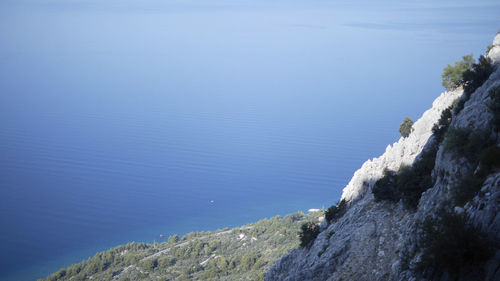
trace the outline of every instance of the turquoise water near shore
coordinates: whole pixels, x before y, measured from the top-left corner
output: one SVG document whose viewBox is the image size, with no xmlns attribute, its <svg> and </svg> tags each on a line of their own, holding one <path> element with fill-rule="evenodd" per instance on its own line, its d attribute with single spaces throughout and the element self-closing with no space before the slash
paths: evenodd
<svg viewBox="0 0 500 281">
<path fill-rule="evenodd" d="M 33 280 L 92 256 L 97 252 L 132 241 L 153 242 L 173 234 L 238 226 L 276 215 L 329 206 L 335 203 L 355 170 L 366 160 L 382 154 L 386 146 L 399 138 L 398 127 L 405 116 L 417 119 L 441 91 L 440 74 L 443 67 L 467 53 L 482 54 L 500 26 L 500 6 L 493 1 L 479 1 L 472 6 L 458 1 L 443 2 L 438 6 L 430 1 L 417 4 L 363 3 L 362 9 L 349 2 L 300 1 L 250 2 L 217 1 L 209 4 L 190 1 L 51 1 L 43 3 L 27 0 L 0 3 L 0 168 L 0 280 Z"/>
</svg>

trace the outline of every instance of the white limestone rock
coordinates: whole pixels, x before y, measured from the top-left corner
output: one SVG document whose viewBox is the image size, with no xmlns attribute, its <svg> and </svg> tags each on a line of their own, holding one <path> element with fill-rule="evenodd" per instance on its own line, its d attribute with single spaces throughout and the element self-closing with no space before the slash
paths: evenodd
<svg viewBox="0 0 500 281">
<path fill-rule="evenodd" d="M 493 45 L 492 49 L 488 52 L 487 57 L 489 57 L 492 61 L 493 64 L 500 64 L 500 31 L 495 37 L 492 45 Z"/>
<path fill-rule="evenodd" d="M 432 126 L 439 120 L 442 111 L 450 106 L 454 101 L 460 97 L 462 93 L 461 88 L 453 91 L 449 91 L 441 94 L 433 103 L 432 108 L 426 111 L 421 118 L 416 121 L 413 126 L 414 130 L 407 138 L 401 137 L 398 142 L 388 146 L 384 154 L 378 158 L 366 161 L 359 170 L 355 172 L 353 178 L 343 190 L 341 199 L 352 201 L 365 192 L 369 185 L 371 186 L 374 180 L 378 179 L 383 175 L 384 169 L 395 170 L 397 171 L 401 165 L 410 165 L 414 161 L 416 156 L 422 151 L 432 133 Z"/>
</svg>

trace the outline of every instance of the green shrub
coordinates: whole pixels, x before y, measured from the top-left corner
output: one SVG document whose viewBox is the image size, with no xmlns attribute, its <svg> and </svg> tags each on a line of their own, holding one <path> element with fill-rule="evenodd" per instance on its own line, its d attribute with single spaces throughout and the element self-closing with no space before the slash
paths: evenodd
<svg viewBox="0 0 500 281">
<path fill-rule="evenodd" d="M 496 145 L 492 145 L 484 150 L 480 158 L 480 162 L 481 164 L 490 168 L 499 168 L 500 166 L 500 148 Z"/>
<path fill-rule="evenodd" d="M 441 116 L 438 122 L 433 126 L 432 130 L 433 134 L 438 142 L 441 143 L 448 128 L 452 120 L 452 115 L 451 111 L 453 107 L 454 106 L 450 106 L 442 112 Z"/>
<path fill-rule="evenodd" d="M 491 44 L 492 45 L 488 45 L 486 49 L 486 53 L 487 55 L 494 46 Z"/>
<path fill-rule="evenodd" d="M 153 270 L 157 267 L 159 263 L 158 262 L 158 258 L 151 258 L 144 260 L 139 263 L 139 266 L 148 271 Z"/>
<path fill-rule="evenodd" d="M 480 168 L 477 174 L 482 177 L 486 178 L 489 174 L 500 169 L 500 147 L 494 144 L 485 149 L 484 150 L 481 154 L 479 162 L 480 164 Z"/>
<path fill-rule="evenodd" d="M 302 247 L 306 247 L 308 246 L 315 240 L 319 233 L 319 225 L 313 222 L 308 222 L 301 225 L 301 231 L 299 235 L 300 239 L 300 246 Z"/>
<path fill-rule="evenodd" d="M 463 206 L 473 198 L 477 192 L 479 192 L 485 179 L 485 178 L 474 174 L 471 170 L 464 175 L 460 179 L 456 185 L 451 188 L 451 193 L 453 204 L 459 206 Z"/>
<path fill-rule="evenodd" d="M 467 128 L 463 128 L 451 127 L 447 132 L 446 137 L 444 143 L 444 147 L 445 151 L 458 150 L 462 150 L 462 146 L 472 132 L 472 130 Z"/>
<path fill-rule="evenodd" d="M 491 64 L 491 60 L 487 57 L 481 55 L 478 63 L 473 64 L 471 69 L 466 70 L 463 74 L 463 80 L 462 82 L 464 86 L 464 92 L 468 97 L 487 80 L 493 71 L 493 67 Z"/>
<path fill-rule="evenodd" d="M 169 245 L 170 244 L 174 244 L 178 242 L 179 242 L 179 235 L 177 234 L 173 234 L 175 235 L 170 236 L 168 240 Z"/>
<path fill-rule="evenodd" d="M 473 164 L 477 164 L 477 161 L 483 149 L 493 144 L 494 142 L 491 138 L 489 132 L 481 130 L 474 131 L 468 128 L 464 128 L 450 127 L 446 135 L 444 142 L 444 147 L 445 151 L 453 151 L 464 157 Z"/>
<path fill-rule="evenodd" d="M 449 129 L 450 124 L 452 120 L 452 105 L 443 111 L 439 120 L 433 127 L 432 130 L 435 137 L 435 141 L 430 143 L 430 146 L 423 150 L 419 157 L 415 161 L 412 166 L 401 166 L 398 172 L 388 170 L 384 171 L 384 175 L 376 182 L 372 189 L 376 202 L 382 201 L 397 202 L 401 200 L 407 209 L 414 210 L 418 205 L 422 193 L 431 187 L 433 183 L 432 174 L 432 170 L 434 169 L 436 156 L 439 146 L 443 140 Z"/>
<path fill-rule="evenodd" d="M 433 147 L 431 149 L 424 151 L 411 167 L 406 167 L 399 173 L 398 180 L 398 187 L 401 191 L 401 195 L 404 206 L 408 209 L 415 209 L 418 205 L 422 193 L 431 187 L 432 187 L 432 171 L 434 168 L 437 149 Z"/>
<path fill-rule="evenodd" d="M 376 182 L 372 190 L 376 201 L 381 201 L 398 202 L 401 200 L 406 208 L 413 211 L 418 205 L 422 193 L 432 186 L 432 178 L 431 174 L 435 164 L 435 159 L 437 151 L 437 145 L 435 145 L 423 151 L 413 164 L 412 166 L 401 166 L 398 172 L 387 170 L 384 173 L 383 177 Z"/>
<path fill-rule="evenodd" d="M 452 66 L 448 64 L 447 67 L 445 67 L 441 76 L 442 78 L 442 85 L 447 89 L 453 89 L 461 85 L 463 77 L 464 72 L 471 69 L 475 61 L 472 54 L 462 56 L 462 61 L 458 61 Z"/>
<path fill-rule="evenodd" d="M 471 165 L 468 170 L 459 180 L 451 190 L 452 200 L 455 205 L 462 206 L 469 202 L 480 189 L 486 178 L 489 174 L 500 166 L 500 149 L 495 143 L 488 131 L 478 130 L 475 131 L 468 128 L 457 128 L 453 127 L 448 130 L 444 143 L 444 147 L 445 151 L 452 151 L 467 159 Z"/>
<path fill-rule="evenodd" d="M 441 210 L 438 217 L 433 218 L 429 216 L 421 224 L 422 233 L 420 237 L 420 241 L 423 247 L 423 251 L 420 262 L 417 265 L 416 269 L 426 275 L 429 269 L 443 273 L 445 272 L 451 275 L 454 279 L 461 275 L 465 275 L 472 272 L 479 272 L 480 266 L 492 256 L 494 248 L 499 248 L 492 241 L 488 240 L 482 232 L 476 227 L 468 223 L 468 218 L 462 214 L 460 215 L 447 210 Z"/>
<path fill-rule="evenodd" d="M 465 105 L 465 103 L 470 97 L 465 96 L 467 95 L 462 95 L 462 96 L 459 100 L 457 104 L 453 107 L 453 113 L 456 115 L 462 111 Z"/>
<path fill-rule="evenodd" d="M 490 102 L 489 107 L 493 114 L 493 117 L 492 122 L 494 127 L 497 132 L 500 131 L 500 87 L 496 87 L 496 88 L 489 91 L 489 95 L 492 101 Z"/>
<path fill-rule="evenodd" d="M 480 56 L 478 64 L 474 63 L 470 69 L 468 69 L 462 73 L 462 80 L 459 84 L 464 86 L 464 94 L 461 98 L 458 103 L 454 108 L 455 116 L 464 108 L 465 102 L 469 100 L 472 93 L 485 82 L 493 71 L 493 67 L 489 58 L 482 56 Z"/>
<path fill-rule="evenodd" d="M 335 221 L 342 217 L 346 210 L 347 204 L 347 202 L 346 201 L 342 199 L 342 200 L 337 203 L 337 204 L 330 207 L 326 210 L 325 215 L 325 219 L 329 222 Z"/>
<path fill-rule="evenodd" d="M 399 128 L 399 131 L 402 137 L 408 137 L 413 130 L 414 130 L 412 127 L 414 123 L 409 117 L 406 117 L 401 124 Z"/>
<path fill-rule="evenodd" d="M 396 184 L 397 178 L 397 172 L 389 170 L 385 170 L 383 175 L 375 184 L 372 189 L 372 193 L 374 194 L 375 201 L 379 202 L 380 201 L 384 201 L 397 202 L 400 200 L 400 196 L 399 191 Z"/>
</svg>

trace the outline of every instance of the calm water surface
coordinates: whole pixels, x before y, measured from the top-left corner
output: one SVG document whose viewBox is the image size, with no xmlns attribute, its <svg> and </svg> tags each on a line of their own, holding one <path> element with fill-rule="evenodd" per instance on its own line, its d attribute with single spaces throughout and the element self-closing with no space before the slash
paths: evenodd
<svg viewBox="0 0 500 281">
<path fill-rule="evenodd" d="M 0 4 L 0 280 L 33 280 L 88 257 L 99 251 L 131 241 L 161 241 L 159 236 L 237 226 L 266 217 L 314 208 L 327 207 L 336 202 L 353 172 L 367 159 L 380 155 L 388 144 L 398 140 L 398 125 L 406 115 L 416 120 L 441 91 L 440 74 L 443 67 L 467 53 L 482 54 L 500 26 L 500 6 L 493 1 L 477 1 L 472 6 L 461 1 L 404 3 L 384 1 L 374 6 L 371 2 L 285 1 L 58 1 L 6 1 Z"/>
</svg>

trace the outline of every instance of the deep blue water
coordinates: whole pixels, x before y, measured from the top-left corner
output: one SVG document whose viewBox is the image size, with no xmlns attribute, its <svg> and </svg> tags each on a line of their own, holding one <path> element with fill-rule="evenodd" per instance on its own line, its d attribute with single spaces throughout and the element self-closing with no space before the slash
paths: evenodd
<svg viewBox="0 0 500 281">
<path fill-rule="evenodd" d="M 394 1 L 371 2 L 281 1 L 219 1 L 201 3 L 192 1 L 26 1 L 0 2 L 0 280 L 34 280 L 111 247 L 131 241 L 158 242 L 159 236 L 237 226 L 275 215 L 328 206 L 336 202 L 352 174 L 365 160 L 380 155 L 388 144 L 398 140 L 398 125 L 406 115 L 416 120 L 441 91 L 440 74 L 443 67 L 468 53 L 482 54 L 500 26 L 500 6 L 493 1 L 479 1 L 471 5 L 459 1 L 404 4 Z"/>
</svg>

